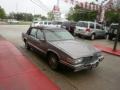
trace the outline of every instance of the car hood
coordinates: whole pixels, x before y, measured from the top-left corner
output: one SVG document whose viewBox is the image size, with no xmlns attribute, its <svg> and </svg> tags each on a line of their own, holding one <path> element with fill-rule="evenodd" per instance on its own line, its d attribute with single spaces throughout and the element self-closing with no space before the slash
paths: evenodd
<svg viewBox="0 0 120 90">
<path fill-rule="evenodd" d="M 96 52 L 97 52 L 101 51 L 95 48 L 96 47 L 92 47 L 92 46 L 87 44 L 80 41 L 74 40 L 68 40 L 64 41 L 58 41 L 50 42 L 50 44 L 51 44 L 55 47 L 61 50 L 70 56 L 74 59 L 77 59 L 81 57 L 92 56 L 94 56 L 92 55 Z"/>
</svg>

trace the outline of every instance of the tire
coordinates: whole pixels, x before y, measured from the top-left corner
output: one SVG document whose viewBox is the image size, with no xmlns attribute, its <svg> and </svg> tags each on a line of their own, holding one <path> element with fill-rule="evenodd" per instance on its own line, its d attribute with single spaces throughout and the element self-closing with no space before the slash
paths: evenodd
<svg viewBox="0 0 120 90">
<path fill-rule="evenodd" d="M 95 40 L 95 34 L 92 34 L 90 38 L 91 40 Z"/>
<path fill-rule="evenodd" d="M 55 54 L 51 54 L 49 55 L 48 56 L 48 61 L 49 67 L 53 70 L 57 70 L 58 68 L 58 58 Z"/>
<path fill-rule="evenodd" d="M 28 50 L 30 50 L 30 47 L 28 43 L 27 42 L 26 40 L 25 42 L 25 48 Z"/>
</svg>

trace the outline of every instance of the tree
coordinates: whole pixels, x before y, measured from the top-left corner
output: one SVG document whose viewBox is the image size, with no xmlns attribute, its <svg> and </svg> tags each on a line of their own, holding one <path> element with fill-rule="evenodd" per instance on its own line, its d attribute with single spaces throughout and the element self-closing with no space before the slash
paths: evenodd
<svg viewBox="0 0 120 90">
<path fill-rule="evenodd" d="M 38 19 L 42 20 L 46 20 L 47 18 L 46 17 L 41 15 L 42 14 L 36 14 L 38 15 L 34 15 L 34 20 L 38 20 Z"/>
<path fill-rule="evenodd" d="M 0 9 L 0 18 L 3 19 L 7 16 L 6 15 L 4 10 L 1 6 Z"/>
<path fill-rule="evenodd" d="M 112 23 L 118 23 L 119 21 L 120 13 L 118 12 L 116 12 L 113 10 L 109 11 L 106 11 L 105 15 L 108 26 L 109 25 Z"/>
<path fill-rule="evenodd" d="M 15 13 L 13 12 L 9 14 L 8 19 L 13 19 L 26 21 L 32 21 L 33 19 L 33 15 L 30 13 Z"/>
<path fill-rule="evenodd" d="M 54 15 L 52 11 L 51 11 L 47 13 L 48 17 L 48 20 L 54 20 Z"/>
<path fill-rule="evenodd" d="M 112 23 L 119 23 L 120 19 L 120 0 L 116 0 L 115 2 L 114 0 L 111 10 L 107 11 L 106 12 L 105 14 L 107 25 L 110 25 Z"/>
<path fill-rule="evenodd" d="M 94 21 L 96 19 L 97 13 L 96 11 L 92 11 L 85 9 L 80 8 L 77 4 L 74 8 L 70 8 L 69 13 L 67 15 L 67 19 L 73 21 L 85 20 Z"/>
</svg>

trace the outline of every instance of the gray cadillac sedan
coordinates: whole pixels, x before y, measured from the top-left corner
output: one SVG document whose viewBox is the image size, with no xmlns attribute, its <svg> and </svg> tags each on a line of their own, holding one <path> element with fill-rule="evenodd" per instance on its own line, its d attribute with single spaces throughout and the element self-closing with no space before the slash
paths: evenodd
<svg viewBox="0 0 120 90">
<path fill-rule="evenodd" d="M 63 64 L 69 67 L 75 71 L 79 71 L 85 69 L 89 69 L 96 68 L 99 64 L 104 58 L 102 54 L 101 55 L 101 51 L 92 46 L 85 43 L 81 41 L 76 40 L 68 31 L 60 28 L 52 27 L 30 27 L 26 33 L 22 33 L 22 38 L 25 44 L 25 47 L 28 49 L 33 48 L 41 52 L 46 55 L 47 59 L 48 59 L 48 63 L 51 69 L 56 70 L 59 66 L 59 64 Z"/>
</svg>

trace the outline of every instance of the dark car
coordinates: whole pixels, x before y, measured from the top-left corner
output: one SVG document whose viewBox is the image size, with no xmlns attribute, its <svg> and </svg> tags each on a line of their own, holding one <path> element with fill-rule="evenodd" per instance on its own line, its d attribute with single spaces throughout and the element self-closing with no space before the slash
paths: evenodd
<svg viewBox="0 0 120 90">
<path fill-rule="evenodd" d="M 67 21 L 65 22 L 63 22 L 61 26 L 61 28 L 63 28 L 67 30 L 73 35 L 74 33 L 75 28 L 76 24 L 75 22 Z"/>
<path fill-rule="evenodd" d="M 118 27 L 119 29 L 119 24 L 111 24 L 109 29 L 108 32 L 108 39 L 111 40 L 115 39 L 117 35 L 117 31 L 119 34 L 118 39 L 120 40 L 120 33 L 119 33 L 120 31 L 117 30 L 119 30 Z"/>
<path fill-rule="evenodd" d="M 23 33 L 22 36 L 23 40 L 25 44 L 25 47 L 28 49 L 32 48 L 36 49 L 46 55 L 47 59 L 48 59 L 48 63 L 51 68 L 55 70 L 58 68 L 59 64 L 63 64 L 71 68 L 75 71 L 77 71 L 85 69 L 89 69 L 94 68 L 98 66 L 99 62 L 103 60 L 103 55 L 102 57 L 101 51 L 85 43 L 75 40 L 74 38 L 67 30 L 59 28 L 41 27 L 32 27 L 26 32 L 28 33 Z"/>
</svg>

